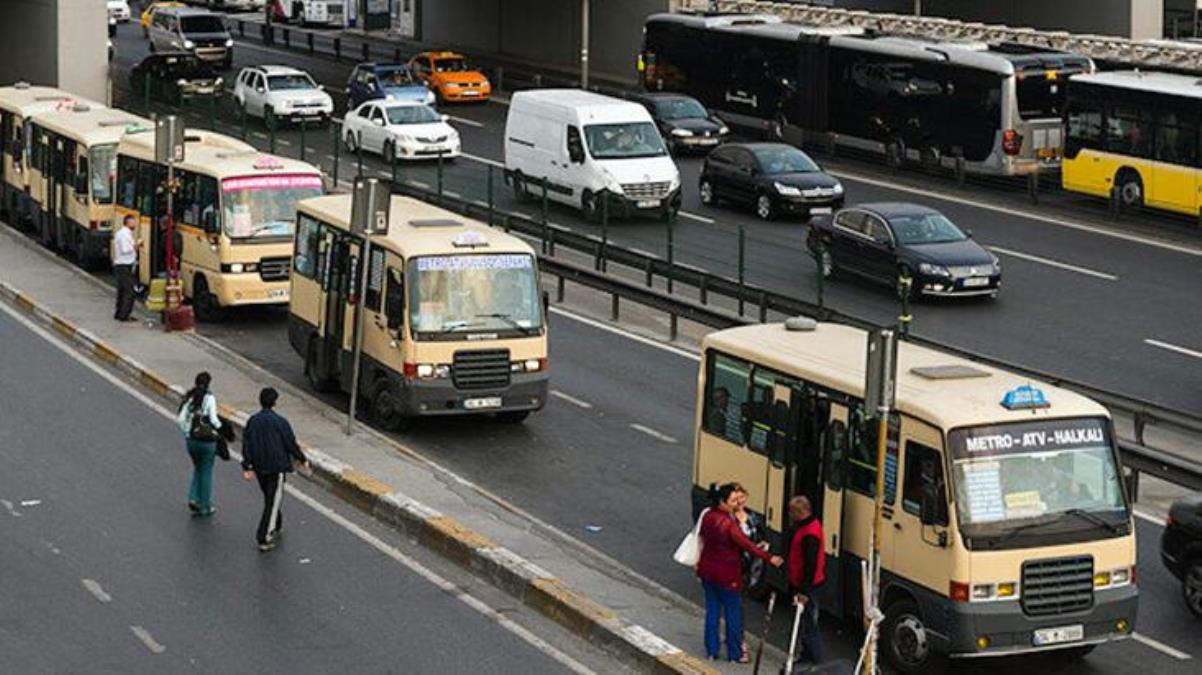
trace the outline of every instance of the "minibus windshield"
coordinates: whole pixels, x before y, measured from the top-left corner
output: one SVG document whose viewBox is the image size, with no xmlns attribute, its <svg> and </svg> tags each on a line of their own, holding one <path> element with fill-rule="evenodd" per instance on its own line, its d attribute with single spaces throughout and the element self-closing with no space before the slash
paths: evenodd
<svg viewBox="0 0 1202 675">
<path fill-rule="evenodd" d="M 542 325 L 534 260 L 529 254 L 463 254 L 417 257 L 410 266 L 410 326 L 415 338 L 450 339 L 465 339 L 468 334 L 494 333 L 499 337 L 538 335 Z"/>
<path fill-rule="evenodd" d="M 1104 418 L 1077 418 L 974 427 L 954 430 L 947 435 L 951 451 L 958 520 L 970 535 L 1004 534 L 1007 530 L 1026 522 L 1056 523 L 1083 513 L 1094 514 L 1114 523 L 1124 521 L 1127 515 L 1107 422 Z M 1100 522 L 1090 514 L 1082 518 L 1072 518 L 1078 522 Z"/>
<path fill-rule="evenodd" d="M 657 128 L 651 122 L 634 122 L 628 123 L 586 125 L 584 129 L 590 154 L 595 159 L 620 159 L 665 156 L 667 151 Z"/>
<path fill-rule="evenodd" d="M 249 239 L 291 237 L 294 232 L 298 201 L 322 195 L 322 184 L 320 176 L 310 175 L 293 175 L 289 176 L 257 176 L 227 179 L 222 182 L 222 223 L 225 234 L 232 239 Z"/>
<path fill-rule="evenodd" d="M 91 192 L 94 203 L 101 204 L 112 203 L 112 182 L 116 173 L 117 161 L 117 144 L 106 144 L 92 147 L 89 151 L 89 179 L 91 187 Z"/>
</svg>

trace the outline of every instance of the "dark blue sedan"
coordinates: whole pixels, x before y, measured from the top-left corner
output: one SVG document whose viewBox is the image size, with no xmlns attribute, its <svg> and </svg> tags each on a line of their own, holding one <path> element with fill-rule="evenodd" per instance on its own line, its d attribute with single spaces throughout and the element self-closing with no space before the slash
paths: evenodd
<svg viewBox="0 0 1202 675">
<path fill-rule="evenodd" d="M 435 102 L 435 94 L 428 89 L 425 84 L 415 78 L 408 64 L 362 63 L 354 68 L 347 83 L 348 110 L 354 110 L 364 101 L 384 98 L 401 101 L 411 101 L 433 106 Z"/>
</svg>

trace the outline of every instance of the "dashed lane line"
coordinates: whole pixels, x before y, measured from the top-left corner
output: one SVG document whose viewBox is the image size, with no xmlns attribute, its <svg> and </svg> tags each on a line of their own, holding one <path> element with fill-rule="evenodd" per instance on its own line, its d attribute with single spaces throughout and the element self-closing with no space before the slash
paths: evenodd
<svg viewBox="0 0 1202 675">
<path fill-rule="evenodd" d="M 1192 656 L 1188 654 L 1154 639 L 1137 632 L 1131 634 L 1133 639 L 1161 653 L 1181 661 L 1191 660 Z"/>
<path fill-rule="evenodd" d="M 133 625 L 129 627 L 133 633 L 144 646 L 150 651 L 155 654 L 160 654 L 166 651 L 166 647 L 156 641 L 150 632 L 141 626 Z"/>
<path fill-rule="evenodd" d="M 677 439 L 652 428 L 638 423 L 631 423 L 629 427 L 662 442 L 670 444 L 677 444 Z"/>
<path fill-rule="evenodd" d="M 683 211 L 677 213 L 681 217 L 708 224 L 713 224 L 717 221 L 711 218 Z"/>
<path fill-rule="evenodd" d="M 1154 339 L 1145 339 L 1144 342 L 1149 345 L 1155 347 L 1180 354 L 1200 359 L 1202 359 L 1202 352 L 1170 343 Z"/>
<path fill-rule="evenodd" d="M 475 128 L 483 128 L 487 125 L 481 122 L 467 118 L 456 116 L 449 116 L 449 119 Z"/>
<path fill-rule="evenodd" d="M 1084 275 L 1111 281 L 1117 281 L 1119 277 L 1115 275 L 1035 255 L 996 246 L 986 246 L 991 250 L 1004 255 L 1025 260 Z"/>
<path fill-rule="evenodd" d="M 592 327 L 621 336 L 644 345 L 663 350 L 696 362 L 700 360 L 698 354 L 648 338 L 615 326 L 592 319 L 558 307 L 551 307 L 550 312 Z"/>
<path fill-rule="evenodd" d="M 552 396 L 567 402 L 583 409 L 589 409 L 593 408 L 593 404 L 558 390 L 553 389 L 549 391 Z"/>
<path fill-rule="evenodd" d="M 85 578 L 80 580 L 83 587 L 101 603 L 110 603 L 113 597 L 105 591 L 99 582 Z"/>
</svg>

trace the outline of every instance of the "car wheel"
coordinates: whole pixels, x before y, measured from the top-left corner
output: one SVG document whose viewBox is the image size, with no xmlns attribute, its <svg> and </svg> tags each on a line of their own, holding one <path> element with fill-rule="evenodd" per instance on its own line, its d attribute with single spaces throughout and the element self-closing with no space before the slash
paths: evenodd
<svg viewBox="0 0 1202 675">
<path fill-rule="evenodd" d="M 358 147 L 354 131 L 349 129 L 344 132 L 344 146 L 348 152 L 353 153 L 357 151 Z"/>
<path fill-rule="evenodd" d="M 203 322 L 217 322 L 223 317 L 222 309 L 215 295 L 210 292 L 206 278 L 198 275 L 193 283 L 192 296 L 192 304 L 196 320 Z"/>
<path fill-rule="evenodd" d="M 1124 169 L 1116 177 L 1115 182 L 1122 207 L 1128 209 L 1138 209 L 1144 205 L 1144 188 L 1139 174 L 1133 170 Z"/>
<path fill-rule="evenodd" d="M 941 672 L 946 669 L 946 661 L 935 652 L 932 638 L 927 629 L 918 606 L 913 600 L 905 599 L 894 603 L 887 608 L 881 631 L 884 654 L 896 670 L 906 675 L 928 674 Z"/>
<path fill-rule="evenodd" d="M 1188 566 L 1183 575 L 1183 597 L 1189 610 L 1196 616 L 1202 617 L 1202 560 L 1195 560 Z"/>
<path fill-rule="evenodd" d="M 701 203 L 707 206 L 714 206 L 718 204 L 718 199 L 714 191 L 713 185 L 709 179 L 702 179 L 699 186 L 699 195 Z"/>
<path fill-rule="evenodd" d="M 755 210 L 756 214 L 761 220 L 768 221 L 775 219 L 776 215 L 776 208 L 770 195 L 762 194 L 757 197 L 755 205 Z"/>
</svg>

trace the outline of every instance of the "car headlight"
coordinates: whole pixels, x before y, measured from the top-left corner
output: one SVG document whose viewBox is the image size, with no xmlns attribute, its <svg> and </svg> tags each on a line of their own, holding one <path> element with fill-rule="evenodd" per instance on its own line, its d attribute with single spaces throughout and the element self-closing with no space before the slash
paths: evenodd
<svg viewBox="0 0 1202 675">
<path fill-rule="evenodd" d="M 685 129 L 674 129 L 670 132 L 672 136 L 681 137 L 691 137 L 694 135 L 692 131 Z"/>
<path fill-rule="evenodd" d="M 951 276 L 950 272 L 946 267 L 939 265 L 927 263 L 921 263 L 919 266 L 919 271 L 923 274 L 934 276 L 940 276 L 949 277 Z"/>
<path fill-rule="evenodd" d="M 728 126 L 722 125 L 718 131 L 719 135 L 724 135 L 728 134 L 731 130 L 727 127 Z"/>
<path fill-rule="evenodd" d="M 180 78 L 176 81 L 176 85 L 180 87 L 184 87 L 188 84 L 188 80 Z"/>
<path fill-rule="evenodd" d="M 231 48 L 234 46 L 234 42 L 232 38 L 231 39 L 227 39 L 225 42 L 225 47 L 227 48 Z"/>
<path fill-rule="evenodd" d="M 785 196 L 800 196 L 802 192 L 800 188 L 783 184 L 779 182 L 774 182 L 774 187 L 779 194 Z"/>
<path fill-rule="evenodd" d="M 190 40 L 184 40 L 183 45 L 184 49 L 190 50 L 195 48 L 195 43 Z"/>
<path fill-rule="evenodd" d="M 839 195 L 843 193 L 844 189 L 841 183 L 836 183 L 833 188 L 834 194 Z"/>
</svg>

